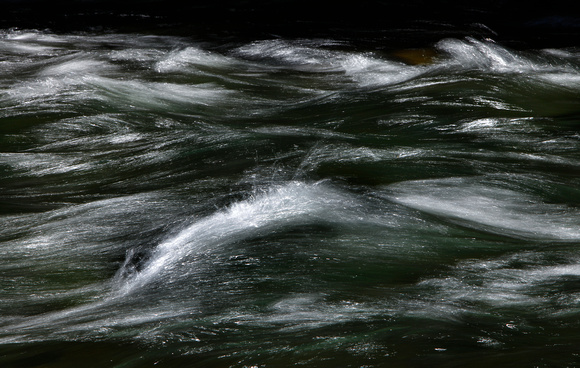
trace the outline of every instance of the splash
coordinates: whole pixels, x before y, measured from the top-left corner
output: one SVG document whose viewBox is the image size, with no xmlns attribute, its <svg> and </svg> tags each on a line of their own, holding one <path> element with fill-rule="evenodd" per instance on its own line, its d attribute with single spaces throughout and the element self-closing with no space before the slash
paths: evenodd
<svg viewBox="0 0 580 368">
<path fill-rule="evenodd" d="M 226 209 L 196 221 L 178 233 L 159 244 L 149 256 L 130 254 L 124 265 L 117 275 L 117 281 L 120 285 L 120 294 L 126 294 L 157 279 L 166 277 L 177 271 L 180 261 L 204 252 L 211 252 L 218 247 L 253 236 L 265 234 L 287 226 L 329 221 L 340 221 L 346 209 L 353 206 L 355 200 L 322 182 L 311 184 L 295 181 L 284 185 L 271 188 L 247 200 L 236 203 Z"/>
</svg>

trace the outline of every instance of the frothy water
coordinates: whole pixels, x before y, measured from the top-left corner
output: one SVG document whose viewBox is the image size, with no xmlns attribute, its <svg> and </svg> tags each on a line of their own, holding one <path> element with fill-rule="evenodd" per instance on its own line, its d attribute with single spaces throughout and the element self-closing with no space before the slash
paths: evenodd
<svg viewBox="0 0 580 368">
<path fill-rule="evenodd" d="M 491 231 L 510 235 L 519 236 L 534 240 L 557 240 L 578 241 L 580 237 L 580 214 L 575 207 L 568 207 L 564 205 L 543 203 L 534 197 L 521 192 L 499 186 L 494 187 L 492 183 L 487 182 L 483 179 L 480 183 L 471 178 L 451 178 L 397 183 L 390 188 L 394 193 L 392 199 L 397 202 L 425 212 L 450 218 L 465 224 L 470 224 L 481 229 L 487 228 Z"/>
<path fill-rule="evenodd" d="M 185 37 L 117 34 L 54 34 L 47 31 L 12 30 L 0 32 L 0 298 L 0 342 L 7 352 L 0 360 L 0 366 L 51 366 L 67 360 L 79 366 L 94 354 L 99 364 L 114 358 L 117 365 L 210 366 L 462 365 L 479 361 L 486 365 L 520 361 L 524 364 L 576 365 L 577 331 L 580 223 L 578 101 L 580 54 L 574 49 L 514 49 L 490 39 L 446 37 L 421 49 L 362 48 L 345 39 L 270 39 L 214 44 Z"/>
<path fill-rule="evenodd" d="M 243 238 L 253 237 L 290 226 L 307 225 L 311 223 L 324 222 L 348 223 L 353 221 L 345 216 L 345 212 L 353 211 L 353 207 L 357 207 L 353 200 L 320 183 L 308 185 L 300 182 L 292 182 L 284 186 L 271 188 L 265 193 L 244 201 L 235 203 L 228 208 L 195 222 L 168 239 L 159 244 L 145 260 L 127 260 L 120 271 L 120 277 L 129 279 L 122 282 L 121 293 L 128 293 L 152 280 L 172 276 L 182 271 L 175 269 L 183 265 L 183 260 L 203 252 L 212 252 L 216 248 L 235 241 L 240 242 Z"/>
</svg>

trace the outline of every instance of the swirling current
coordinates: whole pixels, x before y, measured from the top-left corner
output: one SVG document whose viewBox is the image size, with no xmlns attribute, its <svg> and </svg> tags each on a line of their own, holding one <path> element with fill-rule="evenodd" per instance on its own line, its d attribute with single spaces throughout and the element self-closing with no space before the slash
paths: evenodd
<svg viewBox="0 0 580 368">
<path fill-rule="evenodd" d="M 428 47 L 388 51 L 359 48 L 345 40 L 326 38 L 272 38 L 216 45 L 177 35 L 113 33 L 56 33 L 46 30 L 1 30 L 0 36 L 0 365 L 11 367 L 287 367 L 508 366 L 574 366 L 580 364 L 580 122 L 580 52 L 573 48 L 511 48 L 489 37 L 442 37 Z"/>
</svg>

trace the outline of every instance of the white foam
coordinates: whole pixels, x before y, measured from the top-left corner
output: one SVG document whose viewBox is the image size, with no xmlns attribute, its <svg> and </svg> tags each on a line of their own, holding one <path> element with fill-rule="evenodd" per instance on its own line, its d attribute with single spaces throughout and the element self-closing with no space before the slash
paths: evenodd
<svg viewBox="0 0 580 368">
<path fill-rule="evenodd" d="M 32 176 L 41 177 L 47 175 L 68 173 L 91 170 L 92 164 L 88 162 L 84 162 L 85 158 L 71 155 L 63 155 L 47 153 L 6 153 L 0 162 L 11 166 L 16 170 Z"/>
<path fill-rule="evenodd" d="M 543 203 L 540 199 L 517 191 L 477 182 L 475 178 L 451 178 L 446 179 L 411 181 L 394 184 L 389 187 L 392 192 L 392 200 L 410 207 L 430 213 L 472 223 L 476 227 L 486 230 L 534 239 L 573 240 L 580 240 L 580 213 L 577 209 L 563 205 Z"/>
<path fill-rule="evenodd" d="M 501 127 L 497 127 L 500 123 L 499 119 L 489 118 L 482 118 L 462 124 L 461 128 L 457 131 L 464 132 L 497 130 L 501 130 Z"/>
<path fill-rule="evenodd" d="M 71 87 L 78 84 L 78 81 L 67 78 L 58 78 L 49 77 L 38 80 L 24 82 L 14 85 L 7 91 L 7 95 L 13 100 L 22 103 L 27 104 L 41 98 L 45 98 L 48 100 L 61 99 L 59 98 L 65 99 L 60 94 Z"/>
<path fill-rule="evenodd" d="M 329 144 L 327 145 L 314 147 L 304 160 L 301 166 L 305 169 L 310 170 L 324 163 L 358 163 L 387 161 L 412 158 L 415 159 L 421 157 L 435 157 L 439 155 L 439 152 L 419 148 L 405 147 L 394 147 L 387 149 L 363 147 L 352 146 L 345 144 Z"/>
<path fill-rule="evenodd" d="M 46 56 L 53 55 L 58 49 L 55 44 L 59 44 L 58 39 L 50 35 L 44 35 L 40 33 L 30 32 L 11 32 L 5 33 L 0 30 L 0 50 L 6 53 L 25 56 Z"/>
<path fill-rule="evenodd" d="M 317 41 L 301 41 L 291 42 L 280 40 L 266 40 L 252 43 L 237 49 L 236 54 L 245 57 L 272 60 L 276 66 L 302 71 L 321 73 L 342 73 L 361 87 L 390 85 L 400 83 L 416 77 L 424 72 L 426 68 L 406 65 L 402 63 L 383 59 L 369 53 L 365 54 L 331 50 L 326 47 L 335 45 L 331 42 Z"/>
<path fill-rule="evenodd" d="M 85 75 L 96 74 L 100 72 L 113 70 L 113 66 L 106 62 L 93 59 L 80 58 L 76 58 L 71 60 L 66 60 L 55 65 L 50 66 L 44 69 L 40 74 L 42 76 L 59 77 L 81 75 Z"/>
<path fill-rule="evenodd" d="M 490 134 L 495 135 L 501 134 L 500 138 L 507 133 L 520 133 L 523 135 L 527 135 L 538 130 L 532 123 L 531 118 L 481 118 L 462 123 L 456 128 L 451 129 L 455 132 L 464 133 L 470 133 L 486 135 Z"/>
<path fill-rule="evenodd" d="M 98 77 L 93 77 L 85 80 L 86 83 L 98 88 L 101 96 L 108 99 L 115 103 L 129 104 L 133 106 L 146 107 L 164 107 L 172 103 L 192 105 L 205 105 L 222 103 L 231 92 L 211 83 L 195 84 L 191 85 L 187 84 L 156 82 L 145 82 L 137 80 L 120 80 L 112 78 Z"/>
<path fill-rule="evenodd" d="M 147 49 L 133 49 L 129 48 L 131 49 L 115 50 L 110 52 L 107 56 L 110 60 L 117 61 L 125 61 L 143 63 L 146 65 L 156 62 L 163 58 L 167 54 L 161 50 L 145 48 Z"/>
<path fill-rule="evenodd" d="M 130 291 L 155 279 L 172 270 L 181 259 L 202 252 L 210 251 L 214 248 L 232 241 L 242 239 L 292 224 L 320 221 L 331 218 L 335 221 L 340 221 L 341 215 L 341 210 L 348 206 L 350 199 L 335 189 L 322 183 L 308 184 L 300 182 L 292 182 L 288 184 L 272 188 L 266 192 L 235 204 L 224 210 L 197 221 L 177 234 L 158 245 L 151 258 L 146 264 L 143 270 L 125 283 L 121 289 L 122 293 Z"/>
<path fill-rule="evenodd" d="M 422 281 L 417 285 L 435 289 L 434 299 L 438 302 L 444 301 L 449 304 L 474 303 L 484 303 L 497 307 L 522 306 L 533 308 L 546 314 L 557 314 L 564 310 L 577 307 L 579 301 L 574 299 L 575 292 L 571 293 L 572 298 L 563 298 L 561 293 L 555 292 L 549 293 L 545 292 L 546 285 L 551 285 L 558 280 L 567 277 L 580 277 L 580 265 L 574 257 L 569 260 L 571 263 L 560 265 L 545 265 L 542 253 L 522 252 L 494 259 L 479 261 L 468 260 L 461 262 L 451 270 L 450 275 L 446 277 L 429 279 Z"/>
<path fill-rule="evenodd" d="M 492 70 L 499 72 L 511 72 L 524 71 L 534 69 L 538 66 L 530 60 L 515 52 L 509 50 L 491 41 L 482 42 L 472 38 L 468 38 L 464 40 L 452 39 L 447 39 L 437 42 L 436 47 L 440 50 L 450 55 L 453 62 L 458 64 L 465 68 L 480 68 Z"/>
<path fill-rule="evenodd" d="M 457 68 L 461 70 L 478 69 L 484 72 L 515 75 L 523 78 L 522 82 L 529 83 L 537 80 L 560 86 L 577 89 L 579 81 L 580 70 L 567 61 L 571 55 L 565 51 L 557 50 L 548 51 L 543 54 L 537 53 L 533 54 L 509 49 L 490 40 L 480 41 L 469 37 L 463 40 L 453 39 L 445 39 L 438 42 L 435 47 L 450 57 L 442 61 L 441 66 Z"/>
<path fill-rule="evenodd" d="M 144 138 L 143 134 L 135 133 L 128 133 L 126 134 L 113 135 L 108 139 L 110 143 L 117 144 L 124 144 L 126 143 L 138 141 L 143 139 Z"/>
<path fill-rule="evenodd" d="M 6 33 L 0 35 L 5 37 L 8 40 L 19 41 L 40 42 L 44 42 L 57 43 L 62 42 L 62 37 L 57 36 L 53 34 L 36 31 L 26 30 L 20 31 L 13 31 Z"/>
<path fill-rule="evenodd" d="M 339 66 L 337 59 L 338 53 L 324 49 L 323 46 L 329 45 L 323 41 L 309 41 L 301 40 L 293 42 L 281 40 L 266 40 L 264 41 L 257 41 L 241 47 L 235 50 L 235 54 L 252 59 L 271 60 L 281 67 L 287 67 L 305 71 L 320 72 L 337 71 Z"/>
<path fill-rule="evenodd" d="M 580 88 L 580 72 L 567 72 L 554 72 L 546 73 L 536 76 L 536 78 L 542 81 L 558 86 L 564 87 L 570 89 L 575 92 Z"/>
<path fill-rule="evenodd" d="M 66 75 L 49 75 L 35 80 L 19 83 L 13 86 L 6 92 L 11 102 L 20 104 L 21 108 L 31 105 L 37 108 L 53 108 L 57 109 L 59 105 L 74 104 L 91 100 L 104 101 L 116 105 L 120 104 L 124 107 L 155 108 L 166 107 L 170 104 L 193 105 L 210 105 L 223 104 L 228 102 L 227 96 L 232 95 L 230 91 L 211 83 L 195 84 L 183 84 L 164 82 L 146 82 L 138 80 L 126 80 L 92 74 L 83 74 L 91 66 L 83 63 L 79 64 L 75 63 L 76 71 L 66 70 L 53 70 L 49 73 L 57 73 L 62 72 Z"/>
<path fill-rule="evenodd" d="M 18 55 L 38 56 L 43 55 L 52 55 L 54 51 L 54 48 L 45 46 L 29 44 L 20 44 L 12 42 L 4 42 L 0 40 L 0 50 L 4 53 L 10 53 Z"/>
<path fill-rule="evenodd" d="M 187 47 L 186 49 L 171 52 L 164 58 L 156 63 L 154 68 L 158 73 L 179 72 L 194 72 L 197 67 L 223 68 L 235 64 L 234 60 L 222 55 L 203 50 L 196 47 Z"/>
<path fill-rule="evenodd" d="M 373 87 L 391 85 L 401 83 L 417 77 L 425 72 L 425 67 L 411 66 L 402 63 L 386 60 L 379 59 L 369 55 L 352 55 L 341 59 L 340 64 L 345 73 L 360 85 L 364 87 Z"/>
<path fill-rule="evenodd" d="M 331 303 L 325 300 L 324 295 L 320 294 L 294 294 L 282 298 L 271 305 L 268 312 L 260 315 L 252 314 L 239 314 L 229 317 L 239 325 L 277 326 L 284 331 L 290 331 L 307 328 L 313 328 L 356 320 L 363 320 L 379 313 L 384 313 L 384 310 L 378 309 L 374 306 L 356 302 L 344 301 L 337 303 Z"/>
</svg>

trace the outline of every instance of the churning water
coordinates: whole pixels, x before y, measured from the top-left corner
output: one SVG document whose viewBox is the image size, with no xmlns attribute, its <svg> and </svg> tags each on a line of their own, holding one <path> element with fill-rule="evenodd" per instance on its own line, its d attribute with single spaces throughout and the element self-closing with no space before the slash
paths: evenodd
<svg viewBox="0 0 580 368">
<path fill-rule="evenodd" d="M 285 366 L 331 367 L 342 366 L 568 366 L 580 364 L 580 108 L 580 51 L 573 49 L 511 49 L 490 39 L 444 37 L 430 48 L 392 51 L 361 50 L 345 41 L 326 39 L 272 39 L 215 46 L 181 37 L 126 34 L 53 34 L 47 31 L 2 31 L 0 41 L 0 365 L 12 367 Z"/>
</svg>

